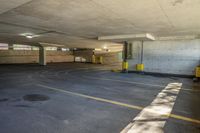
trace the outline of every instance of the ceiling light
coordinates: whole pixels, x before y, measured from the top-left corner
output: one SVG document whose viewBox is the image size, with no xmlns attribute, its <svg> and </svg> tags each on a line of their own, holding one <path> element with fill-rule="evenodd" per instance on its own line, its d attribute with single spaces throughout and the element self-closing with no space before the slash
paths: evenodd
<svg viewBox="0 0 200 133">
<path fill-rule="evenodd" d="M 148 40 L 154 41 L 156 39 L 152 34 L 148 33 L 144 33 L 142 34 L 134 34 L 120 35 L 103 36 L 100 36 L 99 35 L 98 40 L 105 40 L 109 41 L 107 40 L 112 41 L 118 41 L 122 42 L 120 41 L 125 41 L 130 40 L 128 41 L 133 40 L 140 40 L 138 41 L 142 40 L 145 41 L 145 40 L 149 41 Z"/>
<path fill-rule="evenodd" d="M 31 35 L 28 35 L 25 37 L 30 39 L 34 37 Z"/>
<path fill-rule="evenodd" d="M 107 49 L 107 46 L 102 47 L 105 49 Z"/>
<path fill-rule="evenodd" d="M 101 51 L 103 50 L 99 48 L 95 48 L 95 51 Z"/>
</svg>

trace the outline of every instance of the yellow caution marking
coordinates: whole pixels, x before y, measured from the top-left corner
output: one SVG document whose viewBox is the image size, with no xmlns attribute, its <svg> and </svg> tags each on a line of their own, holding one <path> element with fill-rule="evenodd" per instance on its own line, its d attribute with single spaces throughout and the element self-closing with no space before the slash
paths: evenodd
<svg viewBox="0 0 200 133">
<path fill-rule="evenodd" d="M 194 123 L 200 124 L 200 120 L 198 120 L 186 117 L 178 115 L 173 114 L 169 114 L 165 116 L 169 116 L 169 117 L 181 120 Z"/>
<path fill-rule="evenodd" d="M 123 83 L 135 84 L 149 86 L 164 87 L 165 87 L 165 86 L 154 84 L 145 83 L 139 82 L 130 81 L 122 80 L 113 79 L 107 78 L 100 78 L 89 76 L 81 76 L 89 79 L 96 79 L 100 80 L 111 81 Z M 200 90 L 194 89 L 189 89 L 183 88 L 180 90 L 195 92 L 200 92 Z"/>
<path fill-rule="evenodd" d="M 198 89 L 183 89 L 181 90 L 187 91 L 196 92 L 200 92 L 200 90 Z"/>
<path fill-rule="evenodd" d="M 122 63 L 122 69 L 124 70 L 128 70 L 128 62 L 126 61 Z"/>
<path fill-rule="evenodd" d="M 36 85 L 50 90 L 51 90 L 64 93 L 73 95 L 86 98 L 92 99 L 94 100 L 103 102 L 112 104 L 125 107 L 138 110 L 143 110 L 144 108 L 144 107 L 133 105 L 128 104 L 115 101 L 102 98 L 91 96 L 87 95 L 74 92 L 64 90 L 48 86 L 40 84 L 38 84 Z M 178 115 L 172 114 L 166 114 L 162 116 L 167 116 L 173 118 L 185 121 L 194 123 L 199 124 L 200 124 L 200 120 L 190 118 Z M 154 113 L 156 112 L 149 110 L 150 114 L 151 112 Z"/>
<path fill-rule="evenodd" d="M 122 106 L 134 109 L 141 110 L 143 109 L 143 107 L 131 105 L 119 102 L 106 99 L 102 98 L 100 98 L 92 96 L 87 95 L 74 92 L 72 92 L 64 90 L 59 89 L 52 87 L 47 86 L 39 84 L 38 85 L 38 86 L 52 90 L 62 92 L 69 94 L 70 94 L 86 98 L 92 99 L 98 101 L 109 103 Z"/>
<path fill-rule="evenodd" d="M 135 84 L 141 85 L 152 86 L 161 87 L 165 87 L 165 86 L 153 84 L 145 83 L 130 81 L 120 80 L 114 79 L 104 78 L 100 78 L 88 76 L 82 76 L 89 79 L 93 79 L 104 80 L 118 82 L 124 83 Z"/>
</svg>

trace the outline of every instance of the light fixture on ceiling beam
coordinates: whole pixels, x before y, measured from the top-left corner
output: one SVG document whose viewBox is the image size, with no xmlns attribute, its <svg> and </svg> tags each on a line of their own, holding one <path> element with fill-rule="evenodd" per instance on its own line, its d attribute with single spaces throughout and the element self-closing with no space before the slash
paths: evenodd
<svg viewBox="0 0 200 133">
<path fill-rule="evenodd" d="M 60 47 L 64 47 L 66 45 L 60 44 L 56 44 L 44 42 L 39 42 L 39 44 L 43 46 L 47 46 Z"/>
<path fill-rule="evenodd" d="M 104 46 L 103 49 L 107 49 L 107 46 Z"/>
<path fill-rule="evenodd" d="M 143 33 L 145 34 L 134 34 L 122 35 L 118 35 L 104 36 L 100 36 L 99 35 L 98 40 L 113 41 L 127 41 L 136 40 L 153 41 L 155 40 L 155 38 L 152 34 L 148 33 Z"/>
<path fill-rule="evenodd" d="M 41 36 L 47 34 L 52 33 L 56 33 L 56 31 L 44 31 L 46 32 L 41 32 L 36 34 L 28 33 L 23 33 L 19 35 L 24 36 L 29 39 L 30 39 Z"/>
<path fill-rule="evenodd" d="M 31 39 L 34 37 L 31 35 L 27 35 L 26 38 Z"/>
<path fill-rule="evenodd" d="M 23 36 L 29 39 L 31 39 L 37 36 L 31 33 L 23 33 L 21 34 L 19 35 L 22 36 Z"/>
</svg>

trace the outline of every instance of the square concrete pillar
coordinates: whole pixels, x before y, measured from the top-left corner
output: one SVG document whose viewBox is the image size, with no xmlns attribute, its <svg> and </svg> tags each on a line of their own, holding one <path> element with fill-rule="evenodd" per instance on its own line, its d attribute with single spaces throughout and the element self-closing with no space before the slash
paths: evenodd
<svg viewBox="0 0 200 133">
<path fill-rule="evenodd" d="M 46 64 L 46 51 L 45 47 L 41 47 L 43 46 L 39 47 L 39 64 L 45 66 Z"/>
</svg>

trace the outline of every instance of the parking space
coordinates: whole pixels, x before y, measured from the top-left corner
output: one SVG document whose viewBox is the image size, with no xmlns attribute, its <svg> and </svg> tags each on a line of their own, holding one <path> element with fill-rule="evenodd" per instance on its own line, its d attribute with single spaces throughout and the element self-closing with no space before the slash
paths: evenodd
<svg viewBox="0 0 200 133">
<path fill-rule="evenodd" d="M 44 132 L 53 133 L 57 132 L 61 133 L 68 132 L 73 133 L 80 132 L 85 133 L 92 132 L 99 132 L 97 133 L 107 132 L 114 133 L 122 131 L 127 125 L 131 123 L 136 116 L 146 107 L 148 107 L 161 91 L 170 83 L 182 83 L 182 89 L 177 96 L 172 112 L 176 117 L 170 117 L 164 120 L 165 123 L 163 128 L 165 132 L 188 132 L 190 131 L 199 132 L 199 121 L 200 117 L 199 113 L 200 109 L 198 105 L 200 101 L 198 99 L 200 92 L 198 84 L 194 85 L 191 79 L 184 78 L 160 77 L 137 74 L 115 73 L 111 72 L 109 66 L 105 66 L 100 69 L 97 65 L 87 64 L 82 64 L 82 68 L 79 67 L 80 64 L 66 63 L 59 63 L 55 64 L 50 64 L 45 68 L 34 65 L 18 65 L 13 66 L 9 65 L 2 65 L 0 71 L 1 71 L 0 98 L 0 129 L 3 133 Z M 154 114 L 150 110 L 149 115 Z M 87 71 L 89 67 L 91 71 Z"/>
</svg>

